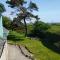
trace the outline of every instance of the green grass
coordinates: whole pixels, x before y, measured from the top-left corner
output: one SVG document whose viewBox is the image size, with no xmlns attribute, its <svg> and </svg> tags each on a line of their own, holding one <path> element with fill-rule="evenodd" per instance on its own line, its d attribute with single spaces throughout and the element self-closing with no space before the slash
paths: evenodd
<svg viewBox="0 0 60 60">
<path fill-rule="evenodd" d="M 52 25 L 50 29 L 47 30 L 53 33 L 59 34 L 60 32 L 60 26 L 54 25 Z"/>
<path fill-rule="evenodd" d="M 35 59 L 38 60 L 60 60 L 60 54 L 57 53 L 51 50 L 44 46 L 40 40 L 38 39 L 31 39 L 30 41 L 30 38 L 25 38 L 24 36 L 24 40 L 19 41 L 21 40 L 15 42 L 12 40 L 8 40 L 8 43 L 13 44 L 23 45 L 27 47 L 30 51 L 31 52 L 33 53 Z M 15 32 L 16 35 L 22 35 L 20 34 Z"/>
</svg>

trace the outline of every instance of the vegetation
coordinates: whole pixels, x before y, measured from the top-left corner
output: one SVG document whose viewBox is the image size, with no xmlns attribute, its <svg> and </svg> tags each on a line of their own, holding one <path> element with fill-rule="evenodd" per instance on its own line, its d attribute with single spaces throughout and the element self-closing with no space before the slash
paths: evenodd
<svg viewBox="0 0 60 60">
<path fill-rule="evenodd" d="M 8 29 L 11 29 L 11 21 L 12 23 L 11 19 L 5 16 L 3 16 L 3 26 Z"/>
<path fill-rule="evenodd" d="M 60 54 L 58 54 L 57 52 L 48 47 L 47 46 L 50 46 L 51 47 L 52 46 L 54 48 L 54 46 L 52 44 L 49 45 L 49 42 L 48 42 L 48 45 L 46 46 L 46 45 L 44 45 L 44 42 L 42 42 L 43 40 L 42 39 L 32 38 L 31 39 L 27 37 L 24 37 L 24 34 L 20 34 L 15 31 L 11 31 L 11 34 L 14 35 L 18 36 L 18 37 L 23 38 L 22 40 L 21 39 L 14 41 L 15 39 L 13 40 L 11 37 L 10 39 L 8 38 L 8 43 L 10 43 L 10 44 L 18 44 L 18 45 L 23 45 L 23 46 L 26 46 L 34 56 L 34 57 L 36 60 L 57 60 L 57 59 L 60 60 Z M 54 30 L 54 27 L 53 27 L 53 30 Z M 46 43 L 47 44 L 47 42 Z M 50 37 L 51 38 L 51 37 Z M 51 46 L 50 45 L 51 45 Z"/>
<path fill-rule="evenodd" d="M 51 26 L 50 24 L 46 24 L 46 23 L 40 21 L 39 22 L 36 22 L 34 24 L 27 24 L 27 26 L 29 31 L 28 32 L 33 33 L 34 32 L 36 36 L 34 36 L 34 37 L 31 35 L 31 37 L 30 36 L 29 37 L 26 37 L 24 36 L 24 33 L 21 33 L 21 31 L 19 32 L 19 31 L 13 30 L 14 31 L 10 30 L 9 34 L 7 38 L 8 38 L 8 42 L 9 44 L 17 44 L 17 45 L 23 45 L 23 46 L 26 46 L 34 56 L 34 57 L 36 60 L 57 60 L 57 59 L 60 60 L 60 40 L 59 40 L 60 39 L 60 33 L 59 32 L 60 31 L 60 28 L 59 28 L 60 26 L 59 25 L 52 24 Z M 6 23 L 7 28 L 9 28 L 9 26 L 11 22 L 10 21 L 7 17 L 5 17 L 6 18 L 6 20 L 4 24 Z M 38 36 L 38 38 L 35 37 Z M 13 24 L 14 22 L 12 22 Z M 7 20 L 7 23 L 6 23 Z M 16 28 L 17 29 L 17 27 Z M 37 34 L 39 34 L 37 35 Z M 9 24 L 9 25 L 8 25 Z M 13 27 L 13 26 L 12 26 Z M 38 33 L 37 32 L 38 32 Z M 32 38 L 33 37 L 33 38 Z"/>
<path fill-rule="evenodd" d="M 0 14 L 4 12 L 5 10 L 5 9 L 4 5 L 0 3 Z"/>
<path fill-rule="evenodd" d="M 45 33 L 45 31 L 46 33 L 49 28 L 50 28 L 50 24 L 49 26 L 48 24 L 41 21 L 36 21 L 33 25 L 33 29 L 32 29 L 30 34 L 28 35 L 38 37 L 44 37 Z"/>
<path fill-rule="evenodd" d="M 19 40 L 23 40 L 24 38 L 24 37 L 21 33 L 21 35 L 18 33 L 14 31 L 10 31 L 10 32 L 7 38 L 9 39 L 7 40 L 19 41 Z"/>
<path fill-rule="evenodd" d="M 35 14 L 34 16 L 33 11 L 38 11 L 38 8 L 36 4 L 31 1 L 30 2 L 28 5 L 29 6 L 26 6 L 27 2 L 28 1 L 22 0 L 10 0 L 6 2 L 11 6 L 9 7 L 13 8 L 15 7 L 19 10 L 16 10 L 20 12 L 19 13 L 17 17 L 17 20 L 21 21 L 22 19 L 24 21 L 25 31 L 25 36 L 27 36 L 27 25 L 26 20 L 29 20 L 27 19 L 31 20 L 31 18 L 39 19 L 37 14 L 36 16 Z"/>
<path fill-rule="evenodd" d="M 59 28 L 60 26 L 53 24 L 51 26 L 50 24 L 46 24 L 46 23 L 42 22 L 41 21 L 37 23 L 36 21 L 34 24 L 31 25 L 28 24 L 28 29 L 31 33 L 34 33 L 30 31 L 35 31 L 35 34 L 37 34 L 37 32 L 36 31 L 38 31 L 39 34 L 35 36 L 32 38 L 32 34 L 31 37 L 30 36 L 29 37 L 26 37 L 24 36 L 24 33 L 21 33 L 16 31 L 10 31 L 9 35 L 8 35 L 8 42 L 9 44 L 17 44 L 17 45 L 23 45 L 23 46 L 26 46 L 34 56 L 34 57 L 36 60 L 57 60 L 57 59 L 60 60 L 60 40 L 59 39 L 60 39 L 60 33 L 59 33 L 60 30 Z M 38 36 L 38 38 L 35 37 Z M 35 30 L 37 30 L 35 31 Z M 43 31 L 41 32 L 41 31 Z M 43 36 L 41 37 L 41 36 Z"/>
<path fill-rule="evenodd" d="M 60 24 L 54 24 L 56 25 L 51 25 L 51 28 L 47 30 L 53 33 L 60 34 Z"/>
<path fill-rule="evenodd" d="M 11 24 L 11 29 L 16 31 L 19 32 L 23 32 L 21 33 L 25 32 L 24 25 L 23 23 L 16 18 L 14 18 Z"/>
<path fill-rule="evenodd" d="M 24 0 L 7 0 L 6 4 L 7 3 L 8 3 L 10 7 L 15 9 L 16 7 L 17 12 L 20 12 L 17 14 L 17 18 L 14 18 L 12 22 L 8 17 L 4 17 L 3 15 L 3 23 L 4 27 L 5 27 L 10 30 L 9 34 L 7 38 L 8 39 L 8 43 L 18 45 L 22 45 L 27 47 L 34 56 L 35 59 L 38 60 L 58 60 L 56 59 L 60 60 L 60 22 L 59 24 L 53 23 L 55 24 L 49 24 L 39 21 L 39 19 L 38 15 L 33 14 L 34 11 L 38 11 L 38 7 L 37 6 L 34 2 L 30 1 L 28 5 L 29 6 L 26 6 L 28 2 Z M 32 20 L 33 17 L 35 21 L 36 20 L 37 21 L 31 24 L 27 24 L 26 21 L 28 20 Z M 1 4 L 0 5 L 0 13 L 4 12 L 5 10 L 4 6 Z M 15 11 L 14 13 L 16 13 Z M 25 31 L 25 35 L 24 33 Z M 22 22 L 23 21 L 25 22 Z"/>
</svg>

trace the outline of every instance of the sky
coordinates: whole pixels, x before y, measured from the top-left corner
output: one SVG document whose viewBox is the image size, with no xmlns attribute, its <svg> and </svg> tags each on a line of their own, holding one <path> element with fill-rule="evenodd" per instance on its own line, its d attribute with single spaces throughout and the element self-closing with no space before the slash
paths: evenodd
<svg viewBox="0 0 60 60">
<path fill-rule="evenodd" d="M 60 0 L 31 0 L 36 3 L 39 9 L 39 10 L 40 11 L 36 12 L 33 13 L 38 14 L 41 19 L 40 20 L 47 23 L 47 22 L 52 23 L 58 22 L 59 24 L 60 20 Z M 11 11 L 15 11 L 13 9 L 9 8 L 7 4 L 6 3 L 5 4 L 6 0 L 0 0 L 0 3 L 3 3 L 6 9 L 6 12 L 2 14 L 9 17 L 12 19 L 14 16 L 15 18 L 15 15 L 11 15 Z"/>
</svg>

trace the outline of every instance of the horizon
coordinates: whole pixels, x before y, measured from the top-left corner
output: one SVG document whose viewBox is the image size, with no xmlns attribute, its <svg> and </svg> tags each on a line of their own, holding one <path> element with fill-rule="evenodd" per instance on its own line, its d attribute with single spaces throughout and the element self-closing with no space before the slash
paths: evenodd
<svg viewBox="0 0 60 60">
<path fill-rule="evenodd" d="M 59 23 L 60 21 L 60 2 L 59 4 L 60 0 L 33 0 L 33 2 L 35 2 L 39 8 L 39 11 L 38 12 L 34 12 L 35 14 L 39 14 L 38 15 L 41 19 L 41 21 L 48 23 Z M 6 9 L 6 12 L 3 13 L 3 15 L 8 17 L 12 19 L 15 17 L 15 13 L 14 15 L 11 15 L 11 11 L 13 11 L 15 10 L 7 6 L 9 5 L 5 3 L 7 1 L 5 0 L 1 0 L 0 3 L 3 3 Z"/>
</svg>

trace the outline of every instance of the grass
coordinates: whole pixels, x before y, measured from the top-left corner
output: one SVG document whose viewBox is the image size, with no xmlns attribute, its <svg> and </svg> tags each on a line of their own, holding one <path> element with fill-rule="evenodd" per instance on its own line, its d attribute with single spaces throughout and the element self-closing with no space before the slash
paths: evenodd
<svg viewBox="0 0 60 60">
<path fill-rule="evenodd" d="M 27 47 L 30 51 L 31 52 L 33 53 L 35 59 L 38 60 L 60 60 L 60 54 L 57 53 L 51 50 L 44 46 L 42 42 L 38 39 L 31 39 L 30 41 L 30 38 L 25 38 L 23 35 L 24 39 L 22 40 L 20 40 L 15 42 L 12 40 L 8 40 L 8 43 L 13 44 L 23 45 Z M 16 35 L 22 35 L 20 34 L 15 32 Z"/>
<path fill-rule="evenodd" d="M 28 49 L 34 54 L 34 58 L 35 56 L 37 60 L 58 60 L 56 59 L 60 60 L 60 55 L 59 55 L 45 47 L 41 42 L 42 41 L 36 40 L 32 40 L 32 41 L 28 39 L 25 39 L 25 40 L 19 43 L 19 44 L 26 45 L 24 46 L 28 47 Z"/>
<path fill-rule="evenodd" d="M 53 33 L 60 34 L 60 26 L 54 25 L 52 25 L 50 29 L 47 30 L 51 32 Z"/>
<path fill-rule="evenodd" d="M 58 54 L 47 48 L 40 42 L 42 41 L 36 40 L 30 40 L 29 38 L 25 38 L 23 41 L 17 42 L 15 43 L 17 44 L 26 46 L 30 51 L 31 52 L 33 53 L 34 57 L 35 58 L 37 59 L 35 60 L 58 60 L 56 59 L 60 60 L 60 54 Z M 10 41 L 11 44 L 16 44 L 12 41 Z"/>
</svg>

